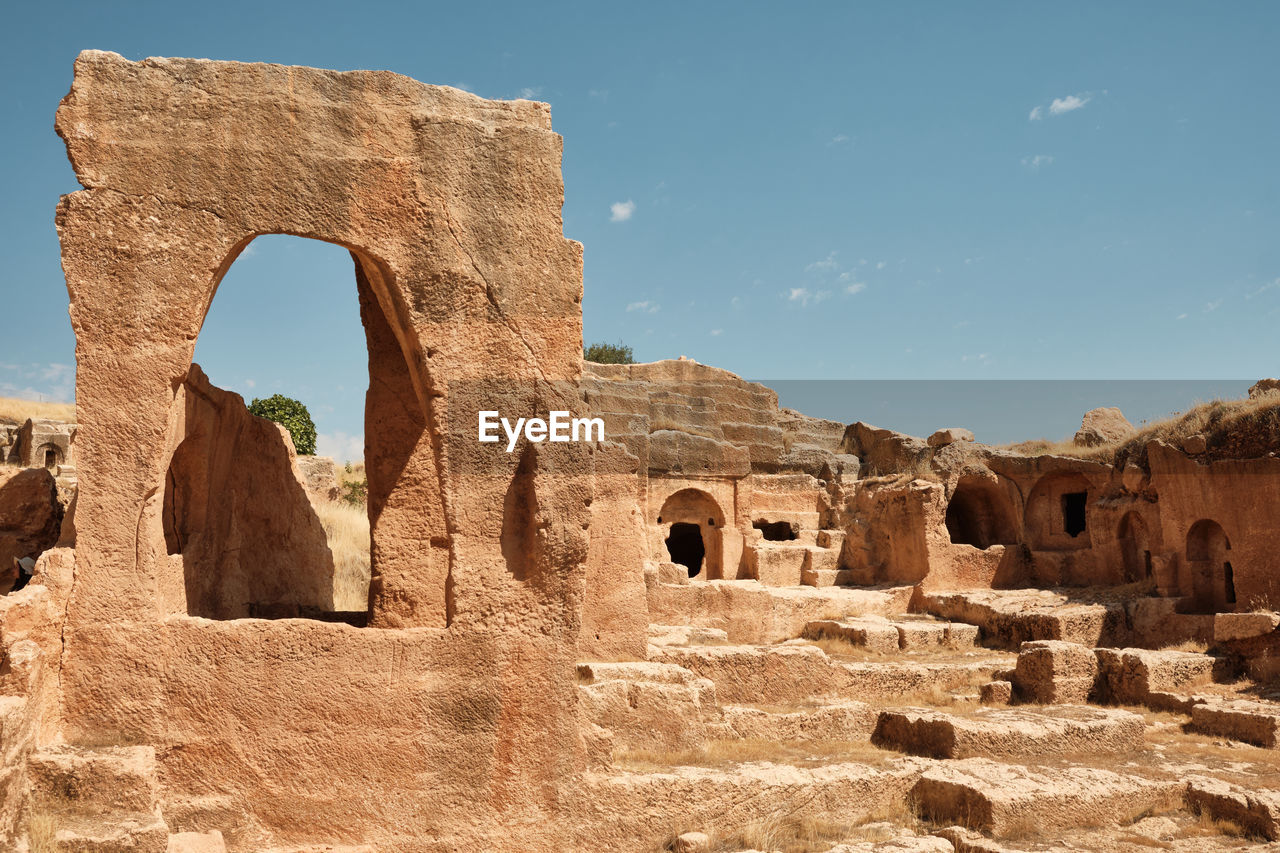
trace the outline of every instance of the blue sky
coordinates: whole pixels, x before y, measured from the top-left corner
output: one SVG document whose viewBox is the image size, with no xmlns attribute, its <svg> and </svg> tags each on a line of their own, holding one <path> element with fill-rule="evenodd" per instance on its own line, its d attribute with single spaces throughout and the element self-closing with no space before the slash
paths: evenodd
<svg viewBox="0 0 1280 853">
<path fill-rule="evenodd" d="M 1273 107 L 1280 88 L 1280 3 L 646 3 L 642 4 L 120 3 L 15 4 L 0 35 L 5 132 L 0 137 L 4 264 L 0 318 L 0 393 L 70 397 L 74 352 L 52 218 L 57 197 L 77 187 L 52 121 L 80 48 L 110 49 L 132 58 L 171 55 L 394 71 L 494 98 L 530 97 L 551 102 L 554 128 L 564 136 L 565 235 L 585 243 L 585 337 L 630 343 L 641 361 L 683 355 L 762 379 L 1235 379 L 1280 374 L 1280 112 Z M 286 238 L 260 238 L 230 271 L 210 314 L 196 354 L 214 382 L 251 397 L 282 391 L 308 403 L 332 452 L 359 447 L 367 376 L 349 258 L 329 246 Z M 1050 437 L 1068 435 L 1079 423 L 1033 422 Z M 858 418 L 848 401 L 828 400 L 825 409 Z"/>
</svg>

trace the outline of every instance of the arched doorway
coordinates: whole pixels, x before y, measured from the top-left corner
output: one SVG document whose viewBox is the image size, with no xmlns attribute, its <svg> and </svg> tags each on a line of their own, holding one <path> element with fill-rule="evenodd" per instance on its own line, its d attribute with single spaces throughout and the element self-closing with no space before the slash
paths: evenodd
<svg viewBox="0 0 1280 853">
<path fill-rule="evenodd" d="M 1204 612 L 1216 612 L 1233 609 L 1236 602 L 1234 570 L 1229 559 L 1231 548 L 1230 542 L 1224 529 L 1217 521 L 1202 518 L 1188 530 L 1185 555 L 1190 570 L 1192 593 L 1195 609 Z"/>
<path fill-rule="evenodd" d="M 714 498 L 707 492 L 693 488 L 686 488 L 676 492 L 666 499 L 657 518 L 658 525 L 664 533 L 663 544 L 670 560 L 687 568 L 690 576 L 705 579 L 719 579 L 723 577 L 723 554 L 722 531 L 725 522 L 723 513 Z"/>
<path fill-rule="evenodd" d="M 1138 512 L 1131 510 L 1121 519 L 1117 534 L 1120 550 L 1125 582 L 1133 582 L 1145 580 L 1153 576 L 1152 557 L 1146 523 Z"/>
<path fill-rule="evenodd" d="M 166 551 L 182 558 L 187 613 L 208 618 L 309 617 L 365 624 L 381 589 L 380 570 L 391 563 L 415 560 L 437 566 L 438 621 L 443 626 L 446 561 L 410 554 L 398 544 L 406 534 L 432 550 L 445 548 L 435 471 L 424 411 L 405 354 L 377 294 L 381 273 L 376 262 L 331 243 L 286 235 L 263 235 L 242 244 L 230 259 L 206 312 L 193 358 L 244 398 L 281 394 L 304 402 L 316 423 L 318 439 L 314 453 L 334 458 L 340 485 L 336 499 L 310 496 L 288 472 L 290 464 L 272 427 L 245 418 L 237 397 L 211 384 L 195 366 L 181 390 L 184 410 L 164 486 L 163 521 Z M 393 486 L 417 465 L 429 470 L 427 493 L 400 507 L 392 495 Z"/>
<path fill-rule="evenodd" d="M 976 477 L 961 477 L 947 506 L 945 521 L 951 543 L 969 545 L 984 550 L 996 544 L 1006 545 L 1015 544 L 1018 540 L 1013 508 L 1007 493 L 1002 489 L 999 481 Z"/>
</svg>

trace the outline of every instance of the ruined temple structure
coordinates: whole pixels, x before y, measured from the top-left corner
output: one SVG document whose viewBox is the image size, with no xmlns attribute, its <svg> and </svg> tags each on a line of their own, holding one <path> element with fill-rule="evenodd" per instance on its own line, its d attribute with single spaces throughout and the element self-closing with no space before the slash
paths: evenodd
<svg viewBox="0 0 1280 853">
<path fill-rule="evenodd" d="M 1040 456 L 984 446 L 959 427 L 919 438 L 781 409 L 771 389 L 686 359 L 613 367 L 582 362 L 582 247 L 562 236 L 561 144 L 544 103 L 491 101 L 395 75 L 181 59 L 129 60 L 95 50 L 81 54 L 56 122 L 81 185 L 56 210 L 78 355 L 75 505 L 36 520 L 28 508 L 49 503 L 54 475 L 41 463 L 0 481 L 0 542 L 40 554 L 31 583 L 0 598 L 0 847 L 21 851 L 415 853 L 419 851 L 1040 850 L 1060 841 L 1086 850 L 1226 850 L 1280 836 L 1280 614 L 1280 461 L 1274 440 L 1124 438 L 1116 451 Z M 231 262 L 260 234 L 292 234 L 347 247 L 368 344 L 367 451 L 372 577 L 365 611 L 336 608 L 333 562 L 311 505 L 315 472 L 301 469 L 286 434 L 209 381 L 191 359 L 204 317 Z M 605 420 L 605 441 L 502 445 L 476 442 L 478 411 L 517 418 L 561 410 Z M 1121 415 L 1085 421 L 1080 444 L 1104 450 L 1129 433 Z M 52 440 L 55 465 L 69 465 L 66 447 Z"/>
</svg>

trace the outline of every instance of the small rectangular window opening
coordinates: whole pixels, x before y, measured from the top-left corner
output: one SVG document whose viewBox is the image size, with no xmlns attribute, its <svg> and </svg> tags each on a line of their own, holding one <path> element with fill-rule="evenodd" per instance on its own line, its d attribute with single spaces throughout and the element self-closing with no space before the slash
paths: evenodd
<svg viewBox="0 0 1280 853">
<path fill-rule="evenodd" d="M 1086 516 L 1087 492 L 1063 493 L 1061 500 L 1064 532 L 1074 538 L 1086 530 Z"/>
</svg>

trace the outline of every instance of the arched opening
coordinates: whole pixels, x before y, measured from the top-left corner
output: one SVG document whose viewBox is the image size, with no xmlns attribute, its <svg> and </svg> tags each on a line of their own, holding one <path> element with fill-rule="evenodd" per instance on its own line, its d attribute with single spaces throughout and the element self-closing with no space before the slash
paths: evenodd
<svg viewBox="0 0 1280 853">
<path fill-rule="evenodd" d="M 35 459 L 40 462 L 44 468 L 51 470 L 56 469 L 61 462 L 62 457 L 60 449 L 55 444 L 44 444 L 35 455 Z"/>
<path fill-rule="evenodd" d="M 687 567 L 691 577 L 700 576 L 705 579 L 718 579 L 723 577 L 722 554 L 722 530 L 725 522 L 724 515 L 714 498 L 706 492 L 698 489 L 688 488 L 677 491 L 665 500 L 657 517 L 660 525 L 669 527 L 663 537 L 664 546 L 671 561 Z"/>
<path fill-rule="evenodd" d="M 165 481 L 162 512 L 165 550 L 180 557 L 188 614 L 220 619 L 302 617 L 366 624 L 380 592 L 379 569 L 414 560 L 438 564 L 426 551 L 444 546 L 436 491 L 418 491 L 413 512 L 403 512 L 392 496 L 397 484 L 434 463 L 421 390 L 394 319 L 384 312 L 389 274 L 374 261 L 335 244 L 283 235 L 266 235 L 244 242 L 225 267 L 196 345 L 193 369 L 179 390 L 178 433 Z M 314 449 L 300 432 L 292 443 L 281 426 L 249 415 L 244 402 L 277 394 L 303 402 L 316 426 Z M 439 624 L 445 624 L 443 576 L 438 585 Z M 392 532 L 382 544 L 377 533 L 380 519 Z M 417 546 L 412 556 L 400 544 L 411 537 Z M 224 392 L 205 377 L 205 370 L 228 388 Z M 417 530 L 422 515 L 430 516 L 429 530 Z M 438 479 L 417 477 L 438 488 Z"/>
<path fill-rule="evenodd" d="M 1025 538 L 1034 550 L 1071 550 L 1089 548 L 1092 542 L 1088 532 L 1088 512 L 1091 484 L 1083 474 L 1071 472 L 1055 472 L 1046 475 L 1039 480 L 1029 494 L 1024 515 Z"/>
<path fill-rule="evenodd" d="M 1208 519 L 1202 519 L 1193 524 L 1187 535 L 1185 555 L 1190 573 L 1193 607 L 1202 612 L 1216 612 L 1234 608 L 1236 601 L 1234 570 L 1229 559 L 1231 546 L 1225 530 L 1218 522 Z"/>
<path fill-rule="evenodd" d="M 701 572 L 705 555 L 705 548 L 702 532 L 699 525 L 683 522 L 673 523 L 665 543 L 672 562 L 687 567 L 690 577 L 694 577 Z"/>
<path fill-rule="evenodd" d="M 994 545 L 1011 545 L 1018 541 L 1013 507 L 1007 493 L 998 480 L 967 476 L 960 479 L 947 506 L 945 521 L 951 543 L 969 545 L 984 550 Z"/>
<path fill-rule="evenodd" d="M 1122 518 L 1118 528 L 1117 538 L 1119 543 L 1125 583 L 1149 579 L 1153 575 L 1151 550 L 1146 523 L 1137 511 L 1130 511 Z"/>
</svg>

